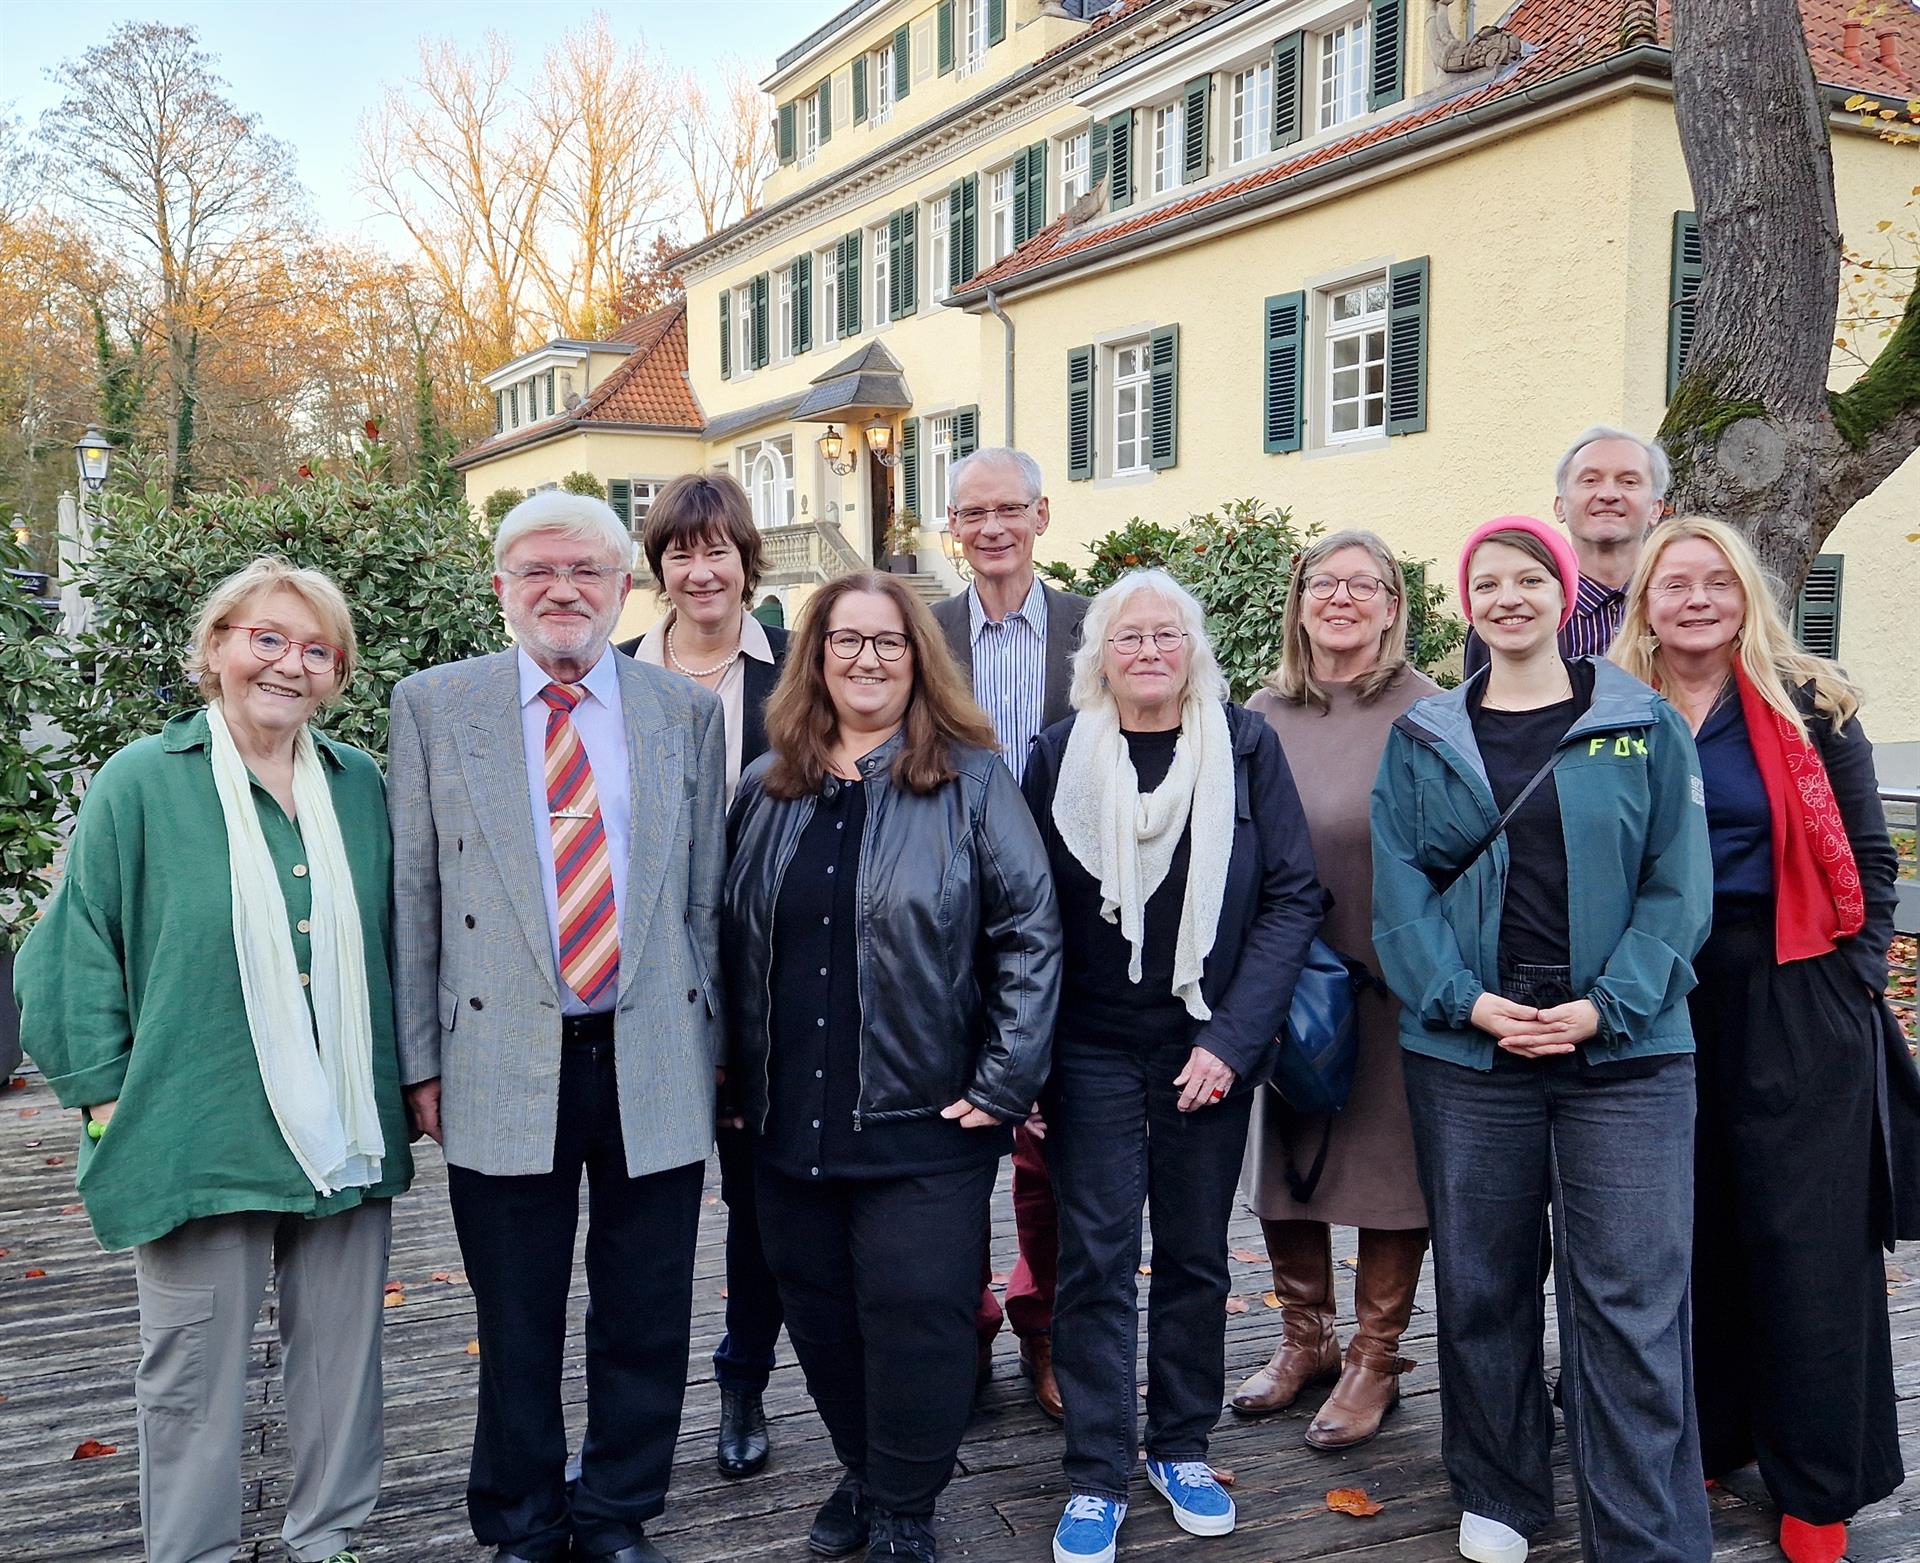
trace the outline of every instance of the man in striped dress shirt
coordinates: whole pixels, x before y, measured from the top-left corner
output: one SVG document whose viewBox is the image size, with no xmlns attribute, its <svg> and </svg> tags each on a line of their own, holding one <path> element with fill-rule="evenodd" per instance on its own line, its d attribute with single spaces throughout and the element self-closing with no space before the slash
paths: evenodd
<svg viewBox="0 0 1920 1563">
<path fill-rule="evenodd" d="M 1556 466 L 1554 514 L 1570 532 L 1582 576 L 1573 613 L 1558 637 L 1564 657 L 1605 654 L 1623 618 L 1627 587 L 1651 526 L 1660 518 L 1671 475 L 1670 461 L 1659 444 L 1620 429 L 1598 424 L 1581 433 Z M 1476 633 L 1469 631 L 1463 658 L 1463 672 L 1468 678 L 1487 665 L 1487 652 Z"/>
<path fill-rule="evenodd" d="M 1007 763 L 1016 780 L 1022 776 L 1034 736 L 1069 714 L 1070 664 L 1087 606 L 1086 599 L 1045 587 L 1033 566 L 1034 543 L 1048 525 L 1049 513 L 1040 466 L 1024 452 L 1003 447 L 980 450 L 953 464 L 947 518 L 962 547 L 973 577 L 969 588 L 933 608 L 951 649 L 972 677 L 975 697 L 993 722 Z M 1023 1126 L 1015 1130 L 1013 1198 L 1020 1257 L 1008 1280 L 1004 1313 L 1021 1342 L 1021 1360 L 1042 1409 L 1057 1419 L 1062 1411 L 1052 1368 L 1051 1327 L 1057 1257 L 1057 1217 L 1041 1142 Z M 984 1281 L 978 1320 L 982 1380 L 989 1374 L 992 1343 L 1002 1321 L 1003 1309 Z"/>
</svg>

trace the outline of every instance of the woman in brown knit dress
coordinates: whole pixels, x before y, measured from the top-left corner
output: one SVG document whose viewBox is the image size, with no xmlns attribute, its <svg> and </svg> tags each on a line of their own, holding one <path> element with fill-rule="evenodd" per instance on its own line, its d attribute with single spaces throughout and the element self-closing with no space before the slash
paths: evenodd
<svg viewBox="0 0 1920 1563">
<path fill-rule="evenodd" d="M 1258 1093 L 1243 1189 L 1264 1230 L 1283 1319 L 1283 1338 L 1271 1361 L 1245 1382 L 1230 1404 L 1250 1416 L 1287 1407 L 1310 1385 L 1339 1380 L 1304 1435 L 1311 1447 L 1339 1451 L 1369 1441 L 1399 1398 L 1400 1338 L 1408 1322 L 1427 1242 L 1427 1217 L 1417 1180 L 1393 997 L 1383 987 L 1359 994 L 1359 1058 L 1350 1101 L 1336 1119 L 1303 1119 L 1269 1089 Z M 1284 606 L 1282 666 L 1247 708 L 1264 716 L 1277 733 L 1302 799 L 1320 879 L 1334 897 L 1321 937 L 1379 977 L 1371 940 L 1370 790 L 1392 723 L 1437 685 L 1407 664 L 1405 577 L 1389 548 L 1372 532 L 1344 529 L 1315 542 L 1297 561 Z M 1329 1224 L 1359 1227 L 1355 1331 L 1343 1359 L 1336 1333 Z M 1326 1152 L 1317 1181 L 1305 1185 L 1324 1142 Z"/>
</svg>

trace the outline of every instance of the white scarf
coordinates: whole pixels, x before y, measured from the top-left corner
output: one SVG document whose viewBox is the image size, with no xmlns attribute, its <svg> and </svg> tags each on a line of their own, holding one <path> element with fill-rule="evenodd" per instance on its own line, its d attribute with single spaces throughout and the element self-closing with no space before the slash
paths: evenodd
<svg viewBox="0 0 1920 1563">
<path fill-rule="evenodd" d="M 1231 739 L 1222 702 L 1189 694 L 1182 707 L 1180 735 L 1168 774 L 1152 792 L 1142 796 L 1117 709 L 1110 700 L 1079 713 L 1070 733 L 1052 804 L 1052 816 L 1064 845 L 1100 886 L 1102 918 L 1118 925 L 1130 948 L 1129 980 L 1141 981 L 1145 905 L 1165 880 L 1182 833 L 1191 826 L 1190 856 L 1174 957 L 1172 991 L 1193 1018 L 1204 1021 L 1212 1014 L 1200 991 L 1202 970 L 1216 938 L 1235 826 L 1235 787 Z"/>
<path fill-rule="evenodd" d="M 252 794 L 252 778 L 233 741 L 218 700 L 208 706 L 213 777 L 223 812 L 229 850 L 234 942 L 249 1029 L 268 1102 L 284 1141 L 319 1194 L 378 1182 L 385 1149 L 372 1080 L 372 1031 L 361 925 L 352 878 L 329 789 L 311 731 L 303 726 L 294 745 L 293 797 L 311 885 L 311 988 L 300 987 L 284 897 Z"/>
</svg>

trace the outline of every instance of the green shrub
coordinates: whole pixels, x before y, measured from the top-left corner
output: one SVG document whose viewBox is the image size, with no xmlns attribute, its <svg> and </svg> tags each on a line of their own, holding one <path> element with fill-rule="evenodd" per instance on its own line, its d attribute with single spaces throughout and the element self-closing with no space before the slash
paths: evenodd
<svg viewBox="0 0 1920 1563">
<path fill-rule="evenodd" d="M 1083 571 L 1058 561 L 1042 567 L 1053 584 L 1087 595 L 1094 595 L 1132 568 L 1162 567 L 1198 598 L 1207 613 L 1209 634 L 1235 700 L 1246 700 L 1278 665 L 1282 641 L 1282 609 L 1296 557 L 1326 529 L 1316 523 L 1297 528 L 1290 513 L 1250 500 L 1233 500 L 1176 528 L 1136 518 L 1089 546 L 1090 561 Z M 1414 665 L 1428 672 L 1464 643 L 1465 625 L 1446 611 L 1445 589 L 1428 584 L 1424 562 L 1401 560 L 1408 579 L 1409 652 Z"/>
<path fill-rule="evenodd" d="M 389 691 L 412 671 L 498 649 L 506 642 L 492 593 L 489 537 L 460 498 L 439 496 L 427 485 L 394 483 L 364 445 L 339 471 L 319 470 L 302 482 L 192 495 L 185 507 L 171 507 L 164 488 L 151 478 L 107 499 L 91 560 L 81 571 L 82 590 L 95 602 L 92 626 L 72 650 L 79 676 L 66 683 L 52 713 L 71 737 L 76 762 L 94 768 L 129 742 L 201 702 L 181 666 L 194 617 L 208 593 L 223 577 L 264 553 L 324 571 L 341 587 L 353 612 L 361 663 L 345 698 L 316 718 L 332 735 L 384 757 Z"/>
<path fill-rule="evenodd" d="M 15 577 L 0 572 L 0 953 L 16 950 L 37 915 L 59 843 L 58 825 L 63 810 L 71 803 L 70 774 L 66 761 L 47 747 L 30 740 L 28 730 L 34 715 L 51 705 L 66 671 L 51 653 L 56 643 L 41 606 Z M 7 532 L 0 532 L 0 571 L 31 568 L 32 560 Z"/>
<path fill-rule="evenodd" d="M 581 471 L 567 473 L 560 481 L 559 487 L 565 492 L 597 498 L 604 500 L 607 498 L 607 489 L 605 484 L 593 474 Z"/>
<path fill-rule="evenodd" d="M 494 490 L 484 501 L 483 512 L 490 534 L 511 509 L 527 497 L 525 491 L 514 488 Z"/>
</svg>

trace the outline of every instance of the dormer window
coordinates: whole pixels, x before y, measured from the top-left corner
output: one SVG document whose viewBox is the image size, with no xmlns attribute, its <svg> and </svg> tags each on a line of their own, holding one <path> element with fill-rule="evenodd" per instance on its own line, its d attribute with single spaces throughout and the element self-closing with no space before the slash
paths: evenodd
<svg viewBox="0 0 1920 1563">
<path fill-rule="evenodd" d="M 1324 131 L 1363 116 L 1368 110 L 1367 75 L 1367 18 L 1364 14 L 1350 22 L 1327 32 L 1320 38 L 1320 55 L 1318 128 Z"/>
<path fill-rule="evenodd" d="M 1228 163 L 1237 164 L 1265 154 L 1271 147 L 1273 66 L 1270 58 L 1261 61 L 1233 74 L 1230 80 Z"/>
<path fill-rule="evenodd" d="M 820 141 L 820 99 L 818 93 L 810 93 L 800 101 L 801 132 L 798 161 L 803 166 L 811 163 L 817 154 Z"/>
<path fill-rule="evenodd" d="M 1151 147 L 1152 193 L 1161 194 L 1178 187 L 1182 181 L 1184 102 L 1180 98 L 1150 111 L 1152 128 Z"/>
</svg>

